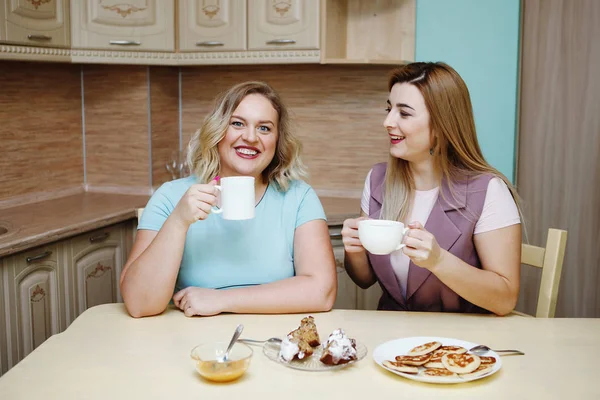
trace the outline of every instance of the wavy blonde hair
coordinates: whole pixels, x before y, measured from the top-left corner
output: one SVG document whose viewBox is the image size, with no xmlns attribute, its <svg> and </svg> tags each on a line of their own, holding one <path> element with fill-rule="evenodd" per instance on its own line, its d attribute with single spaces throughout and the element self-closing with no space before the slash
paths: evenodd
<svg viewBox="0 0 600 400">
<path fill-rule="evenodd" d="M 517 205 L 520 215 L 519 197 L 515 188 L 506 177 L 486 161 L 481 151 L 477 138 L 471 101 L 467 86 L 458 73 L 450 66 L 442 62 L 431 63 L 418 62 L 405 65 L 391 71 L 388 84 L 389 91 L 396 83 L 409 83 L 417 87 L 424 98 L 426 107 L 430 115 L 430 128 L 433 135 L 432 155 L 436 166 L 442 173 L 442 178 L 448 182 L 450 189 L 453 182 L 471 176 L 490 174 L 500 178 L 506 183 Z M 415 192 L 414 183 L 408 161 L 390 156 L 385 181 L 385 189 L 382 210 L 382 219 L 405 221 L 408 216 L 410 205 Z"/>
<path fill-rule="evenodd" d="M 276 150 L 273 159 L 262 173 L 265 182 L 274 182 L 278 190 L 286 191 L 291 181 L 306 178 L 306 169 L 301 159 L 302 145 L 292 129 L 292 125 L 288 110 L 280 97 L 274 89 L 264 82 L 251 81 L 238 84 L 223 92 L 216 98 L 213 109 L 205 118 L 200 128 L 195 133 L 189 142 L 187 159 L 190 169 L 196 176 L 199 182 L 206 183 L 218 175 L 220 168 L 220 159 L 217 147 L 218 143 L 224 138 L 229 125 L 232 114 L 244 98 L 251 94 L 259 94 L 268 99 L 278 114 L 278 136 Z"/>
</svg>

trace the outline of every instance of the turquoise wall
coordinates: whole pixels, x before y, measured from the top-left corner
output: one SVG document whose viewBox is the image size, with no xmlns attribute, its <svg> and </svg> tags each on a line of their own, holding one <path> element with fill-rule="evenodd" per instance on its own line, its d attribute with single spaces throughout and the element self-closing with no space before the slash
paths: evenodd
<svg viewBox="0 0 600 400">
<path fill-rule="evenodd" d="M 417 0 L 416 19 L 416 61 L 443 61 L 452 66 L 464 79 L 469 89 L 473 106 L 479 142 L 487 161 L 514 182 L 517 118 L 520 6 L 520 0 Z"/>
</svg>

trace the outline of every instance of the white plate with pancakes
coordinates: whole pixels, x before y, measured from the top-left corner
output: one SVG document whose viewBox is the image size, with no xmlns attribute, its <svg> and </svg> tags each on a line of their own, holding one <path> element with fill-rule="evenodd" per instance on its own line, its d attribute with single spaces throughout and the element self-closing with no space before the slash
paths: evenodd
<svg viewBox="0 0 600 400">
<path fill-rule="evenodd" d="M 484 378 L 494 374 L 503 366 L 498 354 L 492 351 L 477 355 L 469 354 L 467 350 L 479 344 L 451 338 L 431 337 L 408 337 L 385 342 L 373 350 L 373 359 L 378 365 L 387 370 L 408 379 L 429 383 L 444 384 L 450 384 L 463 383 Z"/>
</svg>

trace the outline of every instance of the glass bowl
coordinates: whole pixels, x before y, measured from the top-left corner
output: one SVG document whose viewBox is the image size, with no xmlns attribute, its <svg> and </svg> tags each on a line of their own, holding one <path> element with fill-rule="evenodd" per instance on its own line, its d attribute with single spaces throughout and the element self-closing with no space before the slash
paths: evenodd
<svg viewBox="0 0 600 400">
<path fill-rule="evenodd" d="M 236 342 L 229 353 L 228 360 L 224 362 L 216 360 L 225 352 L 229 342 L 216 342 L 198 345 L 191 350 L 191 358 L 194 360 L 196 369 L 199 375 L 208 380 L 216 382 L 227 382 L 235 380 L 239 378 L 245 373 L 249 366 L 254 351 L 247 345 L 243 343 Z"/>
</svg>

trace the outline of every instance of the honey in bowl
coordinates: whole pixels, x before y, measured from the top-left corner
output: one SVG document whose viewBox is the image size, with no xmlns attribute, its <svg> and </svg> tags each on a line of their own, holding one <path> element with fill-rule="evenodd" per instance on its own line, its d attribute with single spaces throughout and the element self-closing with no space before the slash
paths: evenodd
<svg viewBox="0 0 600 400">
<path fill-rule="evenodd" d="M 197 372 L 205 379 L 215 382 L 229 382 L 240 378 L 246 371 L 249 366 L 253 351 L 249 346 L 239 342 L 235 343 L 228 357 L 228 361 L 218 361 L 218 359 L 225 351 L 228 343 L 222 342 L 210 343 L 197 346 L 191 351 L 191 356 L 195 363 Z"/>
</svg>

